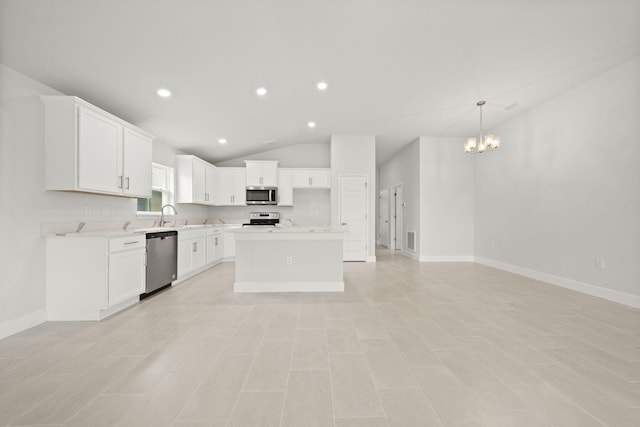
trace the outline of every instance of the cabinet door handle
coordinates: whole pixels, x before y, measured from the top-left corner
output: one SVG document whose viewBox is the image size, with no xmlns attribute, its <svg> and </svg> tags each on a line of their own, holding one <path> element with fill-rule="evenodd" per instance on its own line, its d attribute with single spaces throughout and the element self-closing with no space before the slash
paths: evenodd
<svg viewBox="0 0 640 427">
<path fill-rule="evenodd" d="M 146 266 L 147 264 L 147 254 L 145 251 L 144 256 L 144 260 L 143 265 Z"/>
<path fill-rule="evenodd" d="M 312 183 L 312 179 L 310 176 L 308 180 L 309 185 L 313 184 Z"/>
<path fill-rule="evenodd" d="M 218 237 L 215 237 L 214 242 L 215 240 L 215 246 L 218 246 Z"/>
<path fill-rule="evenodd" d="M 124 245 L 129 245 L 139 243 L 139 241 L 132 241 L 128 242 L 125 242 Z"/>
<path fill-rule="evenodd" d="M 192 252 L 196 252 L 197 248 L 197 242 L 193 242 L 192 245 Z"/>
<path fill-rule="evenodd" d="M 126 188 L 127 190 L 130 189 L 130 177 L 126 177 L 126 183 L 127 181 Z"/>
<path fill-rule="evenodd" d="M 118 188 L 123 188 L 123 176 L 119 176 L 118 179 Z"/>
</svg>

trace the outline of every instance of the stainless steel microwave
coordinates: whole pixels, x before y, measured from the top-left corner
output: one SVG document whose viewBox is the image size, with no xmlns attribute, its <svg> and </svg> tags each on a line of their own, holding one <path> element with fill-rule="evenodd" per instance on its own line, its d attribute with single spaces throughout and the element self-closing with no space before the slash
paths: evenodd
<svg viewBox="0 0 640 427">
<path fill-rule="evenodd" d="M 277 188 L 273 187 L 246 187 L 246 205 L 277 205 Z"/>
</svg>

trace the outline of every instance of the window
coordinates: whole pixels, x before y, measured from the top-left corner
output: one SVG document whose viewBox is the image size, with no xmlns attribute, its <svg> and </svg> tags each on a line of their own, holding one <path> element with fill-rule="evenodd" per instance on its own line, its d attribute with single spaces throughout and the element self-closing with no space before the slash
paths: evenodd
<svg viewBox="0 0 640 427">
<path fill-rule="evenodd" d="M 172 168 L 162 165 L 156 163 L 152 163 L 152 195 L 150 199 L 137 198 L 137 209 L 138 213 L 161 213 L 162 206 L 174 203 L 174 172 Z"/>
</svg>

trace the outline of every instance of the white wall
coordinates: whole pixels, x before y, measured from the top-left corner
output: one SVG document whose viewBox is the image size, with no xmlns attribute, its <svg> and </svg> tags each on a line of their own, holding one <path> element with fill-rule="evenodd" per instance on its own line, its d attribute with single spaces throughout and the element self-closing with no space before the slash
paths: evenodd
<svg viewBox="0 0 640 427">
<path fill-rule="evenodd" d="M 406 204 L 402 214 L 402 250 L 408 255 L 417 259 L 420 253 L 420 237 L 422 233 L 420 225 L 420 141 L 416 140 L 409 144 L 396 154 L 379 168 L 378 185 L 378 192 L 384 190 L 389 190 L 393 186 L 397 184 L 402 184 L 403 199 Z M 416 249 L 415 253 L 406 250 L 406 239 L 407 231 L 416 231 Z M 390 203 L 394 202 L 391 193 L 389 196 Z M 377 221 L 379 223 L 379 215 L 376 215 Z"/>
<path fill-rule="evenodd" d="M 473 237 L 474 224 L 473 209 L 474 198 L 473 194 L 474 162 L 485 160 L 481 158 L 475 159 L 465 154 L 462 149 L 463 140 L 459 138 L 444 138 L 420 137 L 420 218 L 421 224 L 420 249 L 420 259 L 424 261 L 472 261 L 474 252 Z"/>
<path fill-rule="evenodd" d="M 476 225 L 475 230 L 475 253 L 477 257 L 501 267 L 625 303 L 640 307 L 640 57 L 636 58 L 578 86 L 520 115 L 495 129 L 502 141 L 501 149 L 476 161 L 475 188 Z M 595 258 L 605 259 L 605 270 L 595 268 Z"/>
<path fill-rule="evenodd" d="M 375 249 L 376 237 L 375 233 L 376 211 L 376 171 L 375 148 L 375 135 L 331 135 L 331 159 L 332 189 L 331 193 L 332 219 L 332 225 L 339 226 L 339 175 L 359 174 L 368 175 L 368 202 L 369 206 L 368 213 L 369 224 L 368 247 L 370 260 L 375 260 Z"/>
<path fill-rule="evenodd" d="M 45 247 L 41 229 L 45 223 L 105 222 L 134 220 L 136 216 L 136 203 L 135 199 L 78 193 L 45 191 L 43 105 L 38 96 L 61 94 L 57 91 L 10 69 L 0 64 L 0 199 L 2 208 L 0 212 L 0 270 L 4 276 L 0 283 L 0 338 L 34 325 L 46 320 L 45 307 Z M 154 160 L 171 166 L 175 165 L 175 151 L 166 145 L 154 142 L 153 153 Z M 180 205 L 179 218 L 208 217 L 209 208 Z M 92 216 L 85 215 L 85 206 L 91 206 Z"/>
<path fill-rule="evenodd" d="M 279 160 L 279 167 L 288 168 L 300 167 L 311 168 L 326 168 L 330 167 L 330 147 L 328 143 L 326 144 L 299 144 L 266 151 L 259 153 L 247 155 L 242 157 L 221 162 L 215 163 L 216 166 L 227 167 L 245 167 L 244 160 Z"/>
</svg>

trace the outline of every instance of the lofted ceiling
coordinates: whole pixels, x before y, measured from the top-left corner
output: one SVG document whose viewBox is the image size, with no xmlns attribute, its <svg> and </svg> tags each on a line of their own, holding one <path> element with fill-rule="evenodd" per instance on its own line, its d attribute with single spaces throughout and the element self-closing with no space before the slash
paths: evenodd
<svg viewBox="0 0 640 427">
<path fill-rule="evenodd" d="M 69 95 L 76 95 L 156 135 L 162 142 L 215 162 L 294 144 L 329 142 L 331 134 L 376 134 L 378 165 L 418 136 L 470 136 L 478 132 L 477 100 L 487 100 L 483 117 L 487 129 L 549 98 L 640 53 L 640 0 L 339 0 L 0 0 L 0 62 Z M 173 92 L 169 99 L 158 98 L 156 90 L 162 87 Z M 322 93 L 315 88 L 318 81 L 326 81 L 330 87 Z M 254 91 L 261 86 L 268 88 L 267 96 L 258 97 Z M 309 120 L 317 123 L 315 129 L 307 126 Z M 218 143 L 220 137 L 229 141 L 224 146 Z"/>
</svg>

